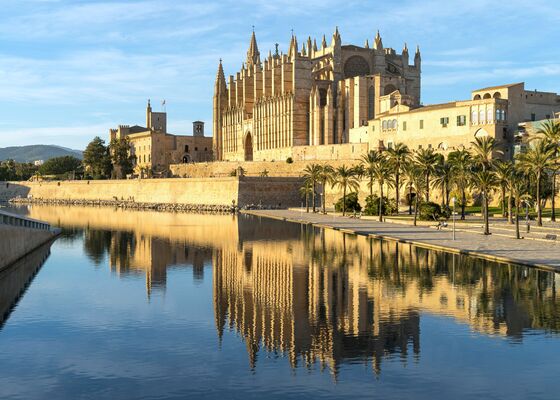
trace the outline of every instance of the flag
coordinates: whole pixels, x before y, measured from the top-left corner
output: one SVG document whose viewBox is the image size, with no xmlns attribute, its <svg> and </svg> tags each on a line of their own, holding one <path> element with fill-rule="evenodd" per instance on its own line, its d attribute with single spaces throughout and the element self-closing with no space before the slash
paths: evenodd
<svg viewBox="0 0 560 400">
<path fill-rule="evenodd" d="M 165 106 L 166 105 L 166 101 L 165 98 L 162 102 L 162 106 Z"/>
</svg>

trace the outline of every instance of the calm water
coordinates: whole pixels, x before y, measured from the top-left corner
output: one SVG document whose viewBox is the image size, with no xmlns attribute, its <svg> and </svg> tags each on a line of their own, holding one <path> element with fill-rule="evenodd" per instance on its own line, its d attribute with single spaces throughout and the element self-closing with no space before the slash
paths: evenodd
<svg viewBox="0 0 560 400">
<path fill-rule="evenodd" d="M 158 399 L 163 398 L 369 398 L 460 399 L 464 398 L 555 399 L 560 398 L 560 305 L 556 287 L 560 282 L 559 275 L 528 268 L 497 264 L 415 248 L 411 246 L 275 221 L 246 217 L 157 213 L 74 207 L 35 207 L 16 210 L 64 227 L 64 235 L 49 248 L 42 249 L 0 276 L 0 315 L 4 314 L 0 331 L 0 397 L 25 399 L 124 398 Z"/>
</svg>

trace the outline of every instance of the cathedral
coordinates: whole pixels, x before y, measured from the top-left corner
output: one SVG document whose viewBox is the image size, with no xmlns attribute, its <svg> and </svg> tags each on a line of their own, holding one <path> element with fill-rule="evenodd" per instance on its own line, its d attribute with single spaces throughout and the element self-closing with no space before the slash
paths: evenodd
<svg viewBox="0 0 560 400">
<path fill-rule="evenodd" d="M 216 161 L 279 161 L 294 157 L 297 148 L 316 152 L 322 145 L 334 150 L 333 145 L 349 144 L 351 131 L 368 125 L 368 121 L 379 115 L 387 112 L 397 104 L 415 108 L 420 105 L 421 55 L 417 48 L 411 65 L 407 44 L 399 55 L 393 48 L 385 48 L 378 31 L 371 46 L 366 39 L 364 46 L 342 45 L 341 36 L 337 27 L 329 43 L 324 35 L 319 44 L 310 37 L 300 46 L 296 37 L 292 34 L 287 54 L 280 52 L 278 46 L 261 60 L 255 32 L 251 37 L 246 59 L 240 71 L 226 79 L 220 59 L 215 85 L 213 107 L 213 150 Z"/>
</svg>

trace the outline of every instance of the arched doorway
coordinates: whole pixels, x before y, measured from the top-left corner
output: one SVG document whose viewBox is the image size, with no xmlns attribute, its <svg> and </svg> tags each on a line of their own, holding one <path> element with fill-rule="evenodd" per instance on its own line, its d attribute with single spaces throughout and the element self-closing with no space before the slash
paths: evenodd
<svg viewBox="0 0 560 400">
<path fill-rule="evenodd" d="M 247 133 L 246 138 L 245 136 L 244 151 L 244 157 L 245 161 L 253 161 L 253 143 L 251 133 Z"/>
<path fill-rule="evenodd" d="M 189 163 L 190 161 L 190 156 L 189 154 L 185 154 L 182 158 L 182 162 L 185 163 Z"/>
</svg>

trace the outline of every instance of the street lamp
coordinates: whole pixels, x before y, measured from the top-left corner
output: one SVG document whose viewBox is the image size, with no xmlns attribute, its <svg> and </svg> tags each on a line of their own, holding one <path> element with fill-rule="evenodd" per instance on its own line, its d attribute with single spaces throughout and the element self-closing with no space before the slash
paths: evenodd
<svg viewBox="0 0 560 400">
<path fill-rule="evenodd" d="M 457 201 L 456 197 L 453 197 L 452 200 L 453 209 L 452 213 L 453 219 L 453 229 L 452 227 L 453 235 L 453 239 L 454 241 L 456 237 L 455 234 L 455 217 L 456 213 L 455 211 L 456 201 Z"/>
</svg>

